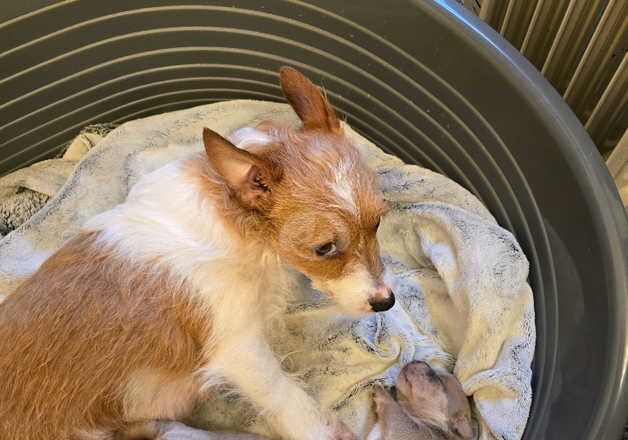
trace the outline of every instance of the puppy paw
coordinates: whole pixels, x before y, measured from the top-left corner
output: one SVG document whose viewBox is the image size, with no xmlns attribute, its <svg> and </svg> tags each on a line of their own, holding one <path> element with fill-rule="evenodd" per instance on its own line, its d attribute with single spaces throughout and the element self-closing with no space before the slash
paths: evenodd
<svg viewBox="0 0 628 440">
<path fill-rule="evenodd" d="M 331 422 L 331 435 L 329 440 L 355 440 L 355 435 L 351 431 L 342 421 L 336 419 Z"/>
</svg>

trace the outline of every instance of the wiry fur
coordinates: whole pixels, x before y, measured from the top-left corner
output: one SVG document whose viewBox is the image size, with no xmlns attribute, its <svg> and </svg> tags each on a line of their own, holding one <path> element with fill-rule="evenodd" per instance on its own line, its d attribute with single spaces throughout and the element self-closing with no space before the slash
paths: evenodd
<svg viewBox="0 0 628 440">
<path fill-rule="evenodd" d="M 123 385 L 138 369 L 151 368 L 165 371 L 173 378 L 193 372 L 204 361 L 199 350 L 210 331 L 210 322 L 198 319 L 199 301 L 185 292 L 187 288 L 165 271 L 156 272 L 125 259 L 113 256 L 110 250 L 96 245 L 98 232 L 80 234 L 44 263 L 38 272 L 18 288 L 0 307 L 0 378 L 0 438 L 20 440 L 33 439 L 70 438 L 81 430 L 88 431 L 103 427 L 120 428 L 123 420 Z"/>
<path fill-rule="evenodd" d="M 268 322 L 284 306 L 289 265 L 303 273 L 353 313 L 370 313 L 372 301 L 386 301 L 389 308 L 393 297 L 381 280 L 382 268 L 374 232 L 385 209 L 374 177 L 343 137 L 333 110 L 315 87 L 297 71 L 281 71 L 283 91 L 303 121 L 302 131 L 262 127 L 241 138 L 244 151 L 206 128 L 204 138 L 207 155 L 196 155 L 170 164 L 140 179 L 124 203 L 90 220 L 82 232 L 53 255 L 0 306 L 0 438 L 39 440 L 53 438 L 106 438 L 130 425 L 155 419 L 178 419 L 188 411 L 200 392 L 223 379 L 234 384 L 241 393 L 260 408 L 280 437 L 291 440 L 346 439 L 348 430 L 339 424 L 329 426 L 309 395 L 282 370 L 267 342 Z M 318 256 L 313 249 L 327 241 L 333 242 L 339 253 L 330 258 Z M 344 187 L 339 193 L 320 183 L 341 181 Z M 360 280 L 354 291 L 346 288 L 347 280 Z M 311 222 L 303 225 L 304 214 Z"/>
</svg>

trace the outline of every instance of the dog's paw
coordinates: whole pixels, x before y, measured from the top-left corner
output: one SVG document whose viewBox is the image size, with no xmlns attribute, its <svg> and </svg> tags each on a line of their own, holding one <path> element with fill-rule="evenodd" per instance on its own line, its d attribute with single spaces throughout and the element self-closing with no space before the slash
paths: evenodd
<svg viewBox="0 0 628 440">
<path fill-rule="evenodd" d="M 355 440 L 355 435 L 351 431 L 344 423 L 339 420 L 333 420 L 331 424 L 331 435 L 329 440 Z"/>
</svg>

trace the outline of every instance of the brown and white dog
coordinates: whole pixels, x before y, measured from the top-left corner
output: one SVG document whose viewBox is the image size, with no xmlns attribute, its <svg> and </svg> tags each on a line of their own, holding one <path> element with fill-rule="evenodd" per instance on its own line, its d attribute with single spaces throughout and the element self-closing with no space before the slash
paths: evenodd
<svg viewBox="0 0 628 440">
<path fill-rule="evenodd" d="M 231 382 L 263 412 L 279 437 L 292 440 L 319 440 L 347 438 L 346 427 L 326 420 L 311 397 L 282 369 L 266 340 L 270 315 L 283 306 L 288 266 L 309 277 L 316 288 L 328 294 L 351 314 L 363 314 L 390 309 L 395 299 L 384 283 L 376 235 L 380 217 L 387 211 L 375 176 L 361 161 L 357 151 L 350 145 L 330 104 L 313 84 L 293 68 L 280 69 L 282 91 L 303 123 L 297 130 L 265 124 L 239 132 L 241 149 L 208 128 L 202 133 L 206 151 L 169 164 L 139 180 L 124 203 L 94 218 L 0 305 L 0 438 L 14 440 L 108 438 L 133 423 L 154 420 L 178 420 L 190 410 L 200 392 L 219 381 Z"/>
<path fill-rule="evenodd" d="M 448 373 L 435 371 L 426 362 L 413 362 L 404 366 L 397 377 L 395 387 L 388 391 L 379 386 L 374 387 L 374 411 L 362 437 L 363 440 L 463 440 L 472 438 L 471 414 L 468 400 L 456 378 Z"/>
</svg>

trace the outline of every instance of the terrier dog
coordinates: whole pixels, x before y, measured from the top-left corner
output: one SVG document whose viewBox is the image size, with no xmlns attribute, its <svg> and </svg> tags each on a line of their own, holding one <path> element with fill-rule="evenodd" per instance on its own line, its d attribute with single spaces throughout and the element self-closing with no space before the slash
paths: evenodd
<svg viewBox="0 0 628 440">
<path fill-rule="evenodd" d="M 363 436 L 362 440 L 455 440 L 470 439 L 473 435 L 469 403 L 460 384 L 454 376 L 448 373 L 435 371 L 425 362 L 412 362 L 403 367 L 396 380 L 396 386 L 388 391 L 379 386 L 374 387 L 374 411 Z"/>
<path fill-rule="evenodd" d="M 311 397 L 281 368 L 266 339 L 270 317 L 284 305 L 289 267 L 307 276 L 315 288 L 327 294 L 349 313 L 362 314 L 387 310 L 394 305 L 394 295 L 382 280 L 383 269 L 375 233 L 386 208 L 376 178 L 347 139 L 329 102 L 311 82 L 293 68 L 280 69 L 282 91 L 303 124 L 297 130 L 266 123 L 246 131 L 238 146 L 207 128 L 202 135 L 206 151 L 169 164 L 139 180 L 123 203 L 91 220 L 0 305 L 0 438 L 13 440 L 110 438 L 132 424 L 154 420 L 178 420 L 187 413 L 202 391 L 218 381 L 228 381 L 261 410 L 279 437 L 292 440 L 319 440 L 348 438 L 345 426 L 327 421 Z"/>
</svg>

